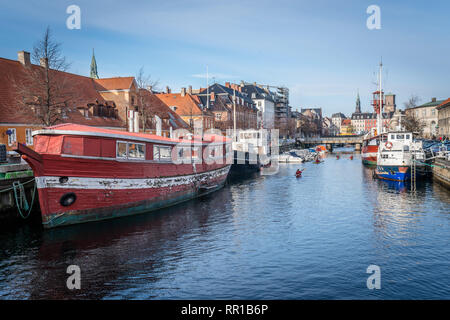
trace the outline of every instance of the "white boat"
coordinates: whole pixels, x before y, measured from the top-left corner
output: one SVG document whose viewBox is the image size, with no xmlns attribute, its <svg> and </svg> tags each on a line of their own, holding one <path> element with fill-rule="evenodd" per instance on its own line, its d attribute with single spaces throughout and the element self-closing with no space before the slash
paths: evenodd
<svg viewBox="0 0 450 320">
<path fill-rule="evenodd" d="M 378 151 L 377 158 L 377 167 L 375 171 L 376 175 L 382 179 L 398 181 L 403 181 L 410 180 L 413 174 L 414 178 L 423 176 L 427 174 L 429 170 L 429 166 L 425 163 L 426 158 L 423 146 L 422 141 L 414 139 L 412 132 L 397 131 L 395 132 L 389 132 L 383 135 Z"/>
</svg>

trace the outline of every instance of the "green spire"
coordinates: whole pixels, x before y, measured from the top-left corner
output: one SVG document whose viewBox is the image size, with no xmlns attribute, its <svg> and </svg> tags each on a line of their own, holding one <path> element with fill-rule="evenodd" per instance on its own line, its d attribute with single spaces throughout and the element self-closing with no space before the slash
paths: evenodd
<svg viewBox="0 0 450 320">
<path fill-rule="evenodd" d="M 359 88 L 358 90 L 356 104 L 356 113 L 361 113 L 361 106 L 359 92 Z"/>
<path fill-rule="evenodd" d="M 91 62 L 90 71 L 90 77 L 96 79 L 98 79 L 97 66 L 94 52 L 94 48 Z"/>
</svg>

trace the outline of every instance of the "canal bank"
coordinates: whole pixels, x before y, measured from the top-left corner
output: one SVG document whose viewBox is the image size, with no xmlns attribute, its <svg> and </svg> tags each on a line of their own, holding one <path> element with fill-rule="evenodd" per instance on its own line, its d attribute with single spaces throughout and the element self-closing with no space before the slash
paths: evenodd
<svg viewBox="0 0 450 320">
<path fill-rule="evenodd" d="M 446 188 L 450 190 L 450 161 L 440 158 L 436 158 L 434 164 L 432 171 L 434 180 L 446 187 Z"/>
<path fill-rule="evenodd" d="M 448 260 L 450 253 L 450 194 L 444 187 L 431 181 L 418 181 L 417 192 L 411 192 L 407 184 L 372 179 L 371 169 L 362 166 L 359 153 L 350 161 L 350 155 L 341 153 L 339 161 L 334 153 L 325 158 L 323 163 L 282 164 L 276 174 L 231 182 L 214 194 L 155 212 L 113 220 L 43 231 L 40 225 L 29 225 L 0 233 L 3 250 L 0 254 L 0 298 L 64 299 L 73 298 L 98 299 L 446 299 L 450 290 L 450 271 Z M 66 289 L 67 265 L 79 265 L 82 273 L 82 289 L 71 291 Z M 367 267 L 372 264 L 381 267 L 381 290 L 367 290 Z M 297 168 L 305 168 L 301 178 L 294 177 Z"/>
</svg>

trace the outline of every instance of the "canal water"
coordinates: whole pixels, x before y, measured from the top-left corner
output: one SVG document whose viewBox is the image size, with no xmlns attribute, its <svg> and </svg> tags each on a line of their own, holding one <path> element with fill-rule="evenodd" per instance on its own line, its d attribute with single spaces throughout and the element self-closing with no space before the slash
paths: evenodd
<svg viewBox="0 0 450 320">
<path fill-rule="evenodd" d="M 358 153 L 352 161 L 344 152 L 338 161 L 331 153 L 322 164 L 280 165 L 278 174 L 267 176 L 255 176 L 245 180 L 231 182 L 223 189 L 211 195 L 154 213 L 45 231 L 37 224 L 0 232 L 0 298 L 59 299 L 81 298 L 94 299 L 450 299 L 450 192 L 432 181 L 420 182 L 415 193 L 409 192 L 409 186 L 372 179 L 372 170 L 362 165 Z M 81 270 L 81 289 L 70 291 L 66 286 L 68 265 L 78 265 Z M 368 290 L 366 282 L 370 274 L 366 273 L 369 264 L 380 266 L 381 289 Z M 294 177 L 298 167 L 306 169 L 300 179 Z"/>
</svg>

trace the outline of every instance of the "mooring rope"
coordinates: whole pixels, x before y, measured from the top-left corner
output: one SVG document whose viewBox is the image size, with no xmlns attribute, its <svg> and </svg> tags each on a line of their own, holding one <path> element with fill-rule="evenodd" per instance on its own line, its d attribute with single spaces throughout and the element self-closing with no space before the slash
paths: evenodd
<svg viewBox="0 0 450 320">
<path fill-rule="evenodd" d="M 25 192 L 24 185 L 30 182 L 36 180 L 34 179 L 31 180 L 26 182 L 22 184 L 20 181 L 14 181 L 13 184 L 12 188 L 8 189 L 14 191 L 15 201 L 19 214 L 23 219 L 27 219 L 30 215 L 34 204 L 37 186 L 36 182 L 34 185 L 31 202 L 29 205 L 26 198 L 26 194 Z M 26 211 L 26 214 L 23 213 L 23 210 Z M 6 190 L 5 189 L 0 191 L 2 192 Z"/>
</svg>

